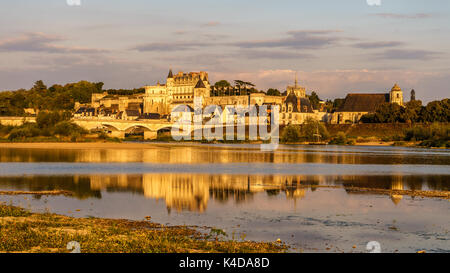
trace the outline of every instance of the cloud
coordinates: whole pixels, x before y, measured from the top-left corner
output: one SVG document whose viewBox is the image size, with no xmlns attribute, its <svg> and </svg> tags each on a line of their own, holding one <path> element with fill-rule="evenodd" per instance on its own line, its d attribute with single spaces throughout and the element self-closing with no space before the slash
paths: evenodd
<svg viewBox="0 0 450 273">
<path fill-rule="evenodd" d="M 136 46 L 131 49 L 136 50 L 141 52 L 150 51 L 181 51 L 194 49 L 196 48 L 209 46 L 212 45 L 208 43 L 196 42 L 159 42 L 155 43 L 149 43 Z"/>
<path fill-rule="evenodd" d="M 46 34 L 41 32 L 33 32 L 31 33 L 26 33 L 18 37 L 9 38 L 0 40 L 0 51 L 11 51 L 34 52 L 61 53 L 98 53 L 107 52 L 106 50 L 80 47 L 74 46 L 66 46 L 56 45 L 53 43 L 58 42 L 66 40 L 59 36 Z"/>
<path fill-rule="evenodd" d="M 149 51 L 161 52 L 164 51 L 182 51 L 214 46 L 231 46 L 238 47 L 242 49 L 271 48 L 311 49 L 317 49 L 336 44 L 341 38 L 329 35 L 338 31 L 327 31 L 291 31 L 286 34 L 290 37 L 276 40 L 252 41 L 241 41 L 228 43 L 222 42 L 220 43 L 212 42 L 229 38 L 227 35 L 213 34 L 200 34 L 201 40 L 208 40 L 208 42 L 187 41 L 159 42 L 149 43 L 138 45 L 130 49 L 135 50 L 142 52 Z M 282 58 L 288 58 L 285 56 L 295 56 L 295 58 L 301 57 L 303 58 L 308 56 L 306 54 L 282 53 L 275 53 Z M 267 57 L 267 53 L 259 52 L 253 52 L 254 55 L 259 54 L 261 57 L 264 53 Z M 185 32 L 175 32 L 179 35 Z"/>
<path fill-rule="evenodd" d="M 381 53 L 378 53 L 372 56 L 376 59 L 382 59 L 403 60 L 429 60 L 437 58 L 441 53 L 439 52 L 424 50 L 419 50 L 399 49 L 390 49 L 392 50 L 387 50 Z"/>
<path fill-rule="evenodd" d="M 249 59 L 309 59 L 314 58 L 314 55 L 310 54 L 300 53 L 296 52 L 282 51 L 260 50 L 244 50 L 240 52 L 238 57 L 243 56 Z"/>
<path fill-rule="evenodd" d="M 359 70 L 329 70 L 307 71 L 298 71 L 299 84 L 306 87 L 308 93 L 315 90 L 322 99 L 327 98 L 345 97 L 348 93 L 367 92 L 378 93 L 388 92 L 393 85 L 397 82 L 402 88 L 406 92 L 414 88 L 419 92 L 419 97 L 428 100 L 435 97 L 444 96 L 448 90 L 443 83 L 449 83 L 449 73 L 427 72 L 404 70 L 375 70 L 361 69 Z M 286 86 L 293 83 L 296 71 L 288 69 L 276 69 L 274 70 L 262 70 L 238 73 L 228 72 L 216 72 L 210 73 L 210 77 L 214 80 L 225 79 L 241 79 L 255 83 L 259 89 L 277 88 L 280 90 L 285 90 Z M 431 93 L 426 88 L 429 82 L 436 78 L 435 87 Z"/>
<path fill-rule="evenodd" d="M 390 13 L 377 13 L 371 15 L 384 18 L 395 19 L 424 19 L 434 17 L 435 15 L 428 13 L 424 13 L 408 14 Z"/>
<path fill-rule="evenodd" d="M 83 80 L 98 82 L 100 81 L 105 83 L 105 88 L 136 88 L 155 83 L 158 79 L 153 75 L 167 75 L 167 65 L 161 66 L 155 63 L 150 64 L 144 60 L 140 61 L 131 61 L 126 58 L 123 59 L 111 57 L 107 55 L 100 55 L 84 56 L 84 58 L 70 58 L 73 56 L 51 55 L 44 55 L 40 56 L 35 56 L 27 60 L 27 66 L 13 67 L 0 67 L 0 90 L 13 90 L 21 88 L 30 88 L 36 80 L 42 80 L 49 86 L 56 83 L 61 84 Z M 68 64 L 66 61 L 73 62 Z"/>
<path fill-rule="evenodd" d="M 370 49 L 385 48 L 401 46 L 405 44 L 406 43 L 401 42 L 391 41 L 385 41 L 383 42 L 366 42 L 354 44 L 353 47 L 357 48 L 366 49 Z"/>
<path fill-rule="evenodd" d="M 221 25 L 221 23 L 217 21 L 211 21 L 209 22 L 204 24 L 201 26 L 208 27 L 215 27 Z"/>
<path fill-rule="evenodd" d="M 188 31 L 184 30 L 176 30 L 178 31 L 174 31 L 173 34 L 178 35 L 183 35 L 188 33 Z"/>
<path fill-rule="evenodd" d="M 253 41 L 240 42 L 234 43 L 234 45 L 243 48 L 281 48 L 304 49 L 317 49 L 336 44 L 341 38 L 334 36 L 329 35 L 338 31 L 323 30 L 325 31 L 293 31 L 287 32 L 289 37 L 278 39 L 269 40 Z"/>
</svg>

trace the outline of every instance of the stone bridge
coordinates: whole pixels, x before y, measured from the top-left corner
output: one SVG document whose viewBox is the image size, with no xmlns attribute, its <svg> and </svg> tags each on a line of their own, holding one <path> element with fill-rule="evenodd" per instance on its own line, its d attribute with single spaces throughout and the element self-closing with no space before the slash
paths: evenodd
<svg viewBox="0 0 450 273">
<path fill-rule="evenodd" d="M 168 130 L 172 130 L 172 124 L 166 120 L 127 120 L 109 119 L 87 118 L 75 118 L 71 120 L 81 127 L 87 130 L 99 129 L 108 131 L 109 135 L 113 137 L 124 138 L 126 133 L 132 133 L 134 130 L 139 129 L 144 131 L 144 139 L 156 139 L 157 137 L 158 131 L 166 129 Z M 0 124 L 7 126 L 20 126 L 27 122 L 32 123 L 36 122 L 36 117 L 0 117 Z"/>
<path fill-rule="evenodd" d="M 134 130 L 139 129 L 144 131 L 144 139 L 156 139 L 157 137 L 158 131 L 166 129 L 171 130 L 173 124 L 165 120 L 129 120 L 107 119 L 85 118 L 87 119 L 80 118 L 76 118 L 71 120 L 78 125 L 88 130 L 99 129 L 103 130 L 107 130 L 109 134 L 113 137 L 124 138 L 126 133 L 132 133 Z"/>
<path fill-rule="evenodd" d="M 24 124 L 25 123 L 34 123 L 36 122 L 36 118 L 34 117 L 0 117 L 0 125 L 9 126 L 20 126 Z"/>
</svg>

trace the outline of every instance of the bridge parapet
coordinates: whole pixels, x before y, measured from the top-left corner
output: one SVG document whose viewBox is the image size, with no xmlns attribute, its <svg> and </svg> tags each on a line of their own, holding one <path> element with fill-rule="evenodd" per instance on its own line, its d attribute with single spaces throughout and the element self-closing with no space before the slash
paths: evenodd
<svg viewBox="0 0 450 273">
<path fill-rule="evenodd" d="M 99 128 L 107 128 L 110 132 L 109 134 L 113 137 L 124 138 L 126 132 L 135 127 L 139 127 L 144 129 L 144 139 L 156 139 L 158 131 L 164 128 L 171 128 L 173 124 L 165 120 L 125 120 L 111 119 L 81 118 L 77 118 L 72 121 L 82 127 L 88 130 Z"/>
<path fill-rule="evenodd" d="M 34 117 L 0 117 L 0 124 L 6 126 L 20 126 L 24 124 L 25 123 L 34 123 L 36 122 L 36 118 Z"/>
</svg>

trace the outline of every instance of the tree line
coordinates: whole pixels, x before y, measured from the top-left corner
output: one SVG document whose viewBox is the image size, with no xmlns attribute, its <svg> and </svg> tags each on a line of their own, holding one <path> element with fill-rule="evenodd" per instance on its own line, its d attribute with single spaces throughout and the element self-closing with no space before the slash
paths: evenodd
<svg viewBox="0 0 450 273">
<path fill-rule="evenodd" d="M 76 141 L 89 132 L 70 121 L 72 115 L 70 111 L 56 112 L 40 111 L 36 118 L 36 123 L 25 123 L 20 126 L 6 126 L 0 125 L 0 138 L 5 137 L 10 141 L 27 141 L 36 139 L 41 141 L 43 138 L 68 139 L 72 141 Z"/>
<path fill-rule="evenodd" d="M 75 105 L 75 102 L 86 103 L 90 102 L 93 93 L 101 93 L 106 92 L 112 95 L 130 95 L 138 93 L 145 93 L 145 88 L 126 90 L 128 89 L 113 89 L 103 90 L 104 82 L 96 82 L 80 81 L 76 83 L 70 83 L 63 85 L 55 84 L 50 87 L 46 86 L 43 81 L 40 80 L 35 82 L 32 88 L 28 90 L 22 89 L 11 91 L 6 91 L 0 92 L 0 116 L 22 116 L 26 115 L 24 109 L 29 108 L 40 111 L 72 111 Z"/>
<path fill-rule="evenodd" d="M 381 104 L 374 113 L 367 114 L 361 117 L 361 122 L 366 123 L 421 123 L 444 122 L 450 122 L 450 99 L 444 99 L 440 101 L 433 101 L 424 106 L 420 100 L 413 100 L 405 104 L 405 106 L 401 106 L 395 103 L 387 103 Z"/>
</svg>

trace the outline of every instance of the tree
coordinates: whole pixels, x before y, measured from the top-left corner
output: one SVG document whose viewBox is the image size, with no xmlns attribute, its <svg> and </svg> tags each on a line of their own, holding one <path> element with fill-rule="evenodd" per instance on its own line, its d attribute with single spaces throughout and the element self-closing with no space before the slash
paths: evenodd
<svg viewBox="0 0 450 273">
<path fill-rule="evenodd" d="M 47 87 L 43 82 L 42 80 L 37 80 L 39 81 L 36 81 L 32 89 L 34 91 L 39 92 L 43 92 L 47 91 Z"/>
<path fill-rule="evenodd" d="M 228 81 L 224 80 L 221 80 L 217 82 L 214 85 L 215 88 L 221 88 L 230 87 L 231 85 Z"/>
<path fill-rule="evenodd" d="M 301 137 L 302 136 L 300 127 L 296 125 L 287 125 L 289 126 L 285 127 L 283 131 L 281 136 L 281 140 L 284 142 L 296 142 L 300 141 Z"/>
<path fill-rule="evenodd" d="M 266 93 L 269 96 L 281 96 L 281 94 L 279 90 L 278 89 L 270 88 L 269 88 Z"/>
<path fill-rule="evenodd" d="M 247 86 L 253 87 L 255 86 L 254 84 L 250 82 L 246 82 L 241 80 L 236 80 L 234 81 L 236 86 L 241 86 L 241 87 L 243 86 L 246 90 Z"/>
<path fill-rule="evenodd" d="M 405 122 L 405 108 L 401 106 L 396 103 L 384 103 L 379 106 L 375 112 L 375 121 L 378 123 L 390 123 Z"/>
<path fill-rule="evenodd" d="M 103 92 L 103 88 L 104 84 L 103 82 L 97 82 L 99 83 L 95 83 L 96 89 L 97 87 L 97 92 L 94 93 L 101 93 Z"/>
<path fill-rule="evenodd" d="M 422 111 L 423 105 L 422 107 L 422 102 L 419 100 L 412 100 L 405 104 L 405 118 L 406 122 L 415 123 L 420 121 L 420 112 Z"/>
<path fill-rule="evenodd" d="M 311 103 L 313 108 L 317 110 L 318 109 L 320 108 L 320 99 L 316 92 L 313 91 L 309 97 L 309 99 Z"/>
<path fill-rule="evenodd" d="M 41 129 L 44 129 L 49 128 L 54 126 L 58 123 L 62 121 L 63 121 L 63 116 L 61 115 L 57 112 L 48 112 L 42 111 L 37 115 L 36 122 L 37 126 Z"/>
<path fill-rule="evenodd" d="M 422 121 L 427 122 L 449 122 L 450 120 L 450 101 L 449 99 L 445 99 L 441 101 L 435 101 L 428 103 L 426 107 L 422 108 L 422 110 L 420 114 Z"/>
<path fill-rule="evenodd" d="M 333 101 L 332 105 L 332 109 L 331 111 L 333 112 L 337 110 L 344 104 L 345 100 L 346 99 L 341 98 L 337 98 Z"/>
<path fill-rule="evenodd" d="M 325 126 L 320 122 L 314 119 L 310 118 L 308 118 L 305 123 L 302 127 L 302 134 L 305 139 L 309 141 L 324 140 L 329 139 L 330 135 Z"/>
</svg>

